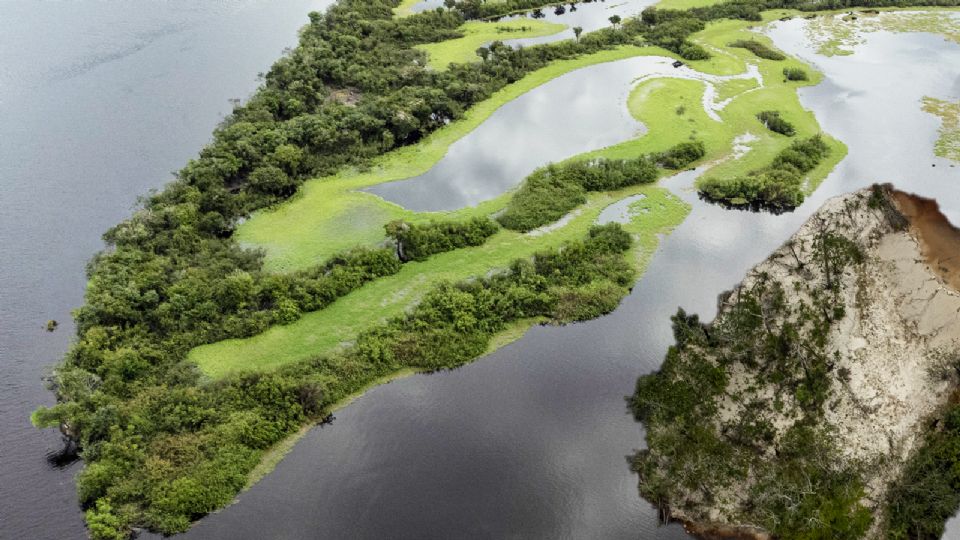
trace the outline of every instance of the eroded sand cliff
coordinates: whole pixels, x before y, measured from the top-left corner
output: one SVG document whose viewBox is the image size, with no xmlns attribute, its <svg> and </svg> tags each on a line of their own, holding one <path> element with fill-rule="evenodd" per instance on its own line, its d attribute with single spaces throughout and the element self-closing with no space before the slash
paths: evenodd
<svg viewBox="0 0 960 540">
<path fill-rule="evenodd" d="M 668 423 L 657 420 L 663 397 L 647 398 L 638 384 L 638 416 L 650 422 L 650 449 L 638 454 L 637 467 L 645 497 L 657 493 L 671 518 L 686 522 L 692 533 L 705 538 L 770 538 L 770 529 L 784 521 L 776 515 L 795 493 L 770 493 L 769 480 L 779 473 L 790 435 L 802 425 L 813 425 L 830 440 L 819 459 L 836 461 L 810 469 L 857 475 L 862 482 L 847 516 L 852 522 L 867 509 L 873 518 L 856 536 L 884 538 L 882 512 L 887 491 L 933 422 L 949 403 L 958 386 L 956 369 L 960 353 L 960 233 L 938 211 L 936 203 L 884 186 L 831 199 L 807 221 L 789 241 L 753 269 L 734 291 L 721 296 L 717 321 L 704 327 L 707 345 L 680 347 L 679 360 L 658 375 L 657 385 L 686 383 L 707 365 L 724 371 L 724 388 L 683 414 L 699 417 L 700 424 L 684 419 L 690 425 L 708 426 L 717 438 L 705 459 L 714 459 L 700 482 L 674 481 L 660 474 L 668 470 L 674 476 L 698 470 L 693 458 L 676 452 Z M 786 351 L 773 367 L 759 346 L 750 348 L 747 360 L 737 344 L 723 342 L 733 318 L 743 317 L 743 302 L 755 301 L 758 319 L 769 329 L 755 334 L 786 342 L 777 345 Z M 804 387 L 817 363 L 809 358 L 823 359 L 821 402 L 811 408 Z M 835 237 L 856 263 L 831 265 L 824 243 Z M 783 337 L 798 335 L 795 343 Z M 711 472 L 729 466 L 729 472 Z"/>
</svg>

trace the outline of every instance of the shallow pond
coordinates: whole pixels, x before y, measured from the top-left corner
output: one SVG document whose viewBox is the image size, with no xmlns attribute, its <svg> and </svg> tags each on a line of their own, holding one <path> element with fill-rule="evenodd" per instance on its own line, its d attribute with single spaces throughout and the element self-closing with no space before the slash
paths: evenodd
<svg viewBox="0 0 960 540">
<path fill-rule="evenodd" d="M 566 30 L 547 36 L 502 40 L 506 44 L 513 46 L 527 46 L 575 38 L 574 27 L 582 27 L 584 34 L 610 25 L 609 17 L 617 15 L 624 19 L 639 15 L 645 7 L 652 5 L 658 0 L 600 0 L 588 3 L 568 3 L 562 6 L 562 11 L 558 11 L 556 7 L 546 7 L 541 10 L 539 20 L 567 25 Z M 411 8 L 415 13 L 443 6 L 443 0 L 425 0 Z M 503 18 L 509 20 L 535 17 L 532 11 Z"/>
<path fill-rule="evenodd" d="M 760 76 L 753 67 L 744 74 L 727 77 L 705 75 L 686 67 L 674 68 L 670 58 L 651 56 L 631 58 L 587 67 L 564 75 L 532 90 L 503 106 L 479 127 L 450 146 L 445 156 L 427 172 L 417 177 L 373 186 L 368 191 L 412 210 L 421 211 L 451 210 L 474 205 L 497 196 L 514 187 L 537 167 L 631 139 L 641 134 L 644 127 L 629 114 L 626 103 L 630 91 L 639 81 L 662 76 L 697 79 L 711 83 L 705 96 L 705 105 L 712 116 L 722 104 L 713 103 L 713 82 L 739 78 L 755 78 Z"/>
<path fill-rule="evenodd" d="M 658 527 L 654 511 L 636 495 L 636 477 L 630 473 L 624 457 L 643 444 L 643 428 L 627 415 L 622 397 L 632 392 L 636 376 L 656 369 L 672 340 L 669 319 L 679 305 L 712 319 L 717 294 L 738 282 L 746 271 L 786 239 L 827 198 L 879 181 L 894 181 L 900 188 L 938 197 L 947 215 L 958 216 L 960 198 L 956 197 L 957 169 L 931 155 L 937 123 L 919 112 L 918 95 L 957 96 L 960 48 L 933 36 L 914 34 L 872 34 L 853 56 L 823 59 L 805 48 L 799 22 L 789 22 L 771 32 L 779 46 L 813 60 L 828 74 L 826 84 L 803 92 L 803 104 L 815 110 L 826 129 L 850 145 L 850 155 L 803 206 L 784 216 L 729 210 L 699 201 L 691 186 L 699 171 L 685 172 L 663 182 L 694 206 L 691 216 L 663 242 L 643 279 L 613 315 L 568 327 L 535 327 L 522 339 L 474 363 L 453 371 L 404 379 L 376 388 L 337 414 L 333 423 L 311 431 L 271 475 L 240 497 L 238 503 L 202 521 L 186 536 L 209 539 L 321 537 L 325 538 L 685 538 L 679 526 Z M 883 86 L 873 77 L 885 72 Z"/>
</svg>

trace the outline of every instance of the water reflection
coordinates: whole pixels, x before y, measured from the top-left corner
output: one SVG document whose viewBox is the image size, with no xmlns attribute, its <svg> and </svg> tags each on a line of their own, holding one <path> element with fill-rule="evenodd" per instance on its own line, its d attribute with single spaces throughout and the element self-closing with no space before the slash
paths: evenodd
<svg viewBox="0 0 960 540">
<path fill-rule="evenodd" d="M 609 18 L 616 15 L 624 19 L 631 17 L 639 16 L 644 8 L 654 4 L 657 0 L 610 0 L 564 5 L 562 13 L 554 7 L 543 8 L 537 16 L 532 12 L 509 17 L 508 19 L 533 18 L 550 22 L 564 24 L 568 27 L 561 32 L 547 36 L 512 39 L 503 42 L 514 47 L 528 46 L 575 38 L 574 27 L 580 27 L 586 33 L 610 26 Z"/>
<path fill-rule="evenodd" d="M 651 57 L 646 58 L 596 65 L 560 77 L 504 105 L 479 127 L 452 145 L 445 156 L 428 172 L 412 179 L 375 186 L 368 191 L 416 211 L 448 210 L 473 205 L 496 196 L 513 187 L 538 166 L 627 140 L 637 135 L 643 127 L 627 112 L 626 101 L 632 81 L 640 72 L 672 70 L 666 58 Z"/>
<path fill-rule="evenodd" d="M 803 105 L 813 109 L 825 128 L 850 145 L 850 155 L 810 198 L 793 213 L 781 215 L 731 211 L 701 202 L 691 184 L 701 170 L 684 172 L 661 182 L 694 207 L 689 218 L 664 240 L 647 273 L 616 312 L 598 320 L 562 327 L 536 327 L 519 341 L 461 369 L 428 376 L 416 376 L 374 389 L 337 414 L 337 422 L 311 432 L 263 482 L 240 496 L 238 503 L 202 521 L 185 536 L 204 539 L 289 538 L 548 538 L 671 539 L 687 537 L 679 526 L 657 527 L 656 513 L 637 496 L 636 479 L 627 468 L 623 457 L 643 444 L 643 429 L 626 414 L 623 396 L 632 392 L 636 376 L 657 369 L 672 338 L 669 319 L 679 305 L 708 319 L 715 315 L 716 295 L 739 281 L 745 272 L 788 238 L 825 199 L 878 181 L 892 180 L 902 189 L 938 195 L 944 211 L 957 213 L 956 176 L 931 174 L 932 147 L 902 139 L 929 141 L 938 128 L 920 113 L 916 94 L 956 95 L 960 48 L 935 37 L 914 34 L 870 36 L 865 47 L 874 51 L 835 59 L 817 58 L 803 46 L 801 27 L 792 22 L 779 26 L 772 34 L 778 46 L 816 60 L 832 84 L 803 91 Z M 913 64 L 929 62 L 940 66 L 940 74 L 923 73 Z M 874 65 L 878 51 L 903 60 Z M 881 134 L 876 123 L 887 121 L 899 132 Z M 886 85 L 876 92 L 876 70 L 886 72 Z M 908 117 L 884 120 L 871 117 L 891 114 Z M 873 164 L 880 156 L 897 167 Z M 862 78 L 843 76 L 859 72 Z"/>
<path fill-rule="evenodd" d="M 730 100 L 715 102 L 715 82 L 734 79 L 756 79 L 762 86 L 762 80 L 756 66 L 749 66 L 744 73 L 731 76 L 719 76 L 700 73 L 686 66 L 674 68 L 671 59 L 664 57 L 636 57 L 588 67 L 565 75 L 535 89 L 503 106 L 479 127 L 452 145 L 439 163 L 422 175 L 410 179 L 373 186 L 367 190 L 412 210 L 421 211 L 451 210 L 473 205 L 497 196 L 515 186 L 538 166 L 627 140 L 639 134 L 642 127 L 627 111 L 626 101 L 631 89 L 641 82 L 658 77 L 671 77 L 700 80 L 707 84 L 702 103 L 708 115 L 719 121 L 717 114 Z"/>
<path fill-rule="evenodd" d="M 505 17 L 504 20 L 530 18 L 567 25 L 566 29 L 555 34 L 545 36 L 504 40 L 505 44 L 512 46 L 528 46 L 575 38 L 573 27 L 580 27 L 586 33 L 611 25 L 609 18 L 618 14 L 622 19 L 638 16 L 645 7 L 655 4 L 657 0 L 597 0 L 592 2 L 569 2 L 560 6 L 550 6 L 537 10 Z M 444 6 L 443 0 L 425 0 L 413 6 L 412 11 L 419 12 Z"/>
<path fill-rule="evenodd" d="M 632 208 L 632 205 L 645 199 L 647 195 L 641 194 L 630 196 L 610 205 L 603 209 L 597 218 L 596 222 L 601 225 L 611 223 L 619 223 L 624 224 L 629 223 L 648 211 L 644 209 L 639 210 Z"/>
<path fill-rule="evenodd" d="M 769 34 L 776 44 L 787 53 L 809 60 L 827 75 L 823 84 L 799 90 L 802 104 L 814 112 L 824 130 L 848 145 L 849 157 L 842 162 L 832 176 L 842 179 L 844 190 L 848 191 L 876 182 L 892 182 L 898 187 L 939 201 L 946 216 L 954 223 L 960 223 L 960 199 L 956 196 L 960 181 L 960 169 L 951 161 L 934 155 L 933 150 L 940 123 L 938 118 L 921 110 L 921 99 L 925 96 L 956 100 L 960 98 L 960 46 L 933 34 L 879 32 L 868 34 L 865 44 L 857 45 L 852 56 L 824 57 L 813 52 L 804 32 L 804 20 L 797 19 L 775 24 Z"/>
</svg>

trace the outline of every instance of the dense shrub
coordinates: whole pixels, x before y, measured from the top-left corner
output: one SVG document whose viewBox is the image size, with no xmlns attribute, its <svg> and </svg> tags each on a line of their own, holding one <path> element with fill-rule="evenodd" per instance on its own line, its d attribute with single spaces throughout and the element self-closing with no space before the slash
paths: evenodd
<svg viewBox="0 0 960 540">
<path fill-rule="evenodd" d="M 748 50 L 758 57 L 769 60 L 780 61 L 785 60 L 786 56 L 758 41 L 750 39 L 752 40 L 738 40 L 729 44 L 730 47 L 743 48 Z"/>
<path fill-rule="evenodd" d="M 688 166 L 692 163 L 701 159 L 705 156 L 705 147 L 703 141 L 693 141 L 679 144 L 661 153 L 655 155 L 654 158 L 659 166 L 668 169 L 678 170 Z"/>
<path fill-rule="evenodd" d="M 507 206 L 497 219 L 505 228 L 525 232 L 556 221 L 578 206 L 586 201 L 586 193 L 592 191 L 609 191 L 652 182 L 660 175 L 656 165 L 666 168 L 679 169 L 705 156 L 705 150 L 702 141 L 679 144 L 663 152 L 626 160 L 614 160 L 598 159 L 586 161 L 574 161 L 562 164 L 552 164 L 537 170 L 528 177 L 513 196 Z"/>
<path fill-rule="evenodd" d="M 435 221 L 425 225 L 411 224 L 404 221 L 394 221 L 385 226 L 387 235 L 396 242 L 398 258 L 403 261 L 423 261 L 431 255 L 465 247 L 482 245 L 486 239 L 496 233 L 499 228 L 496 223 L 487 218 L 478 217 L 463 222 L 449 221 Z"/>
<path fill-rule="evenodd" d="M 361 334 L 346 356 L 361 365 L 390 365 L 435 369 L 454 367 L 484 353 L 493 334 L 504 329 L 508 323 L 521 319 L 547 317 L 557 322 L 588 319 L 611 311 L 627 291 L 634 278 L 634 270 L 621 256 L 631 245 L 630 235 L 615 224 L 592 228 L 586 240 L 567 244 L 562 248 L 537 253 L 532 261 L 517 260 L 504 272 L 458 284 L 444 283 L 432 289 L 410 313 L 389 322 L 384 326 Z M 568 312 L 563 308 L 569 294 L 576 294 L 581 302 L 575 312 Z"/>
<path fill-rule="evenodd" d="M 935 428 L 928 433 L 919 448 L 914 451 L 902 476 L 891 488 L 887 500 L 888 510 L 886 519 L 889 538 L 900 540 L 914 539 L 935 540 L 943 537 L 946 521 L 957 513 L 960 503 L 960 469 L 957 465 L 960 461 L 960 406 L 953 406 Z"/>
<path fill-rule="evenodd" d="M 748 175 L 730 179 L 708 178 L 699 184 L 700 192 L 709 199 L 739 206 L 750 205 L 778 210 L 794 208 L 804 201 L 804 176 L 814 169 L 829 153 L 829 148 L 819 135 L 807 139 L 796 141 L 777 155 L 769 166 L 753 172 Z"/>
<path fill-rule="evenodd" d="M 586 189 L 578 183 L 567 178 L 562 165 L 550 165 L 536 171 L 526 178 L 524 182 L 511 198 L 506 208 L 496 218 L 501 225 L 508 229 L 525 232 L 558 220 L 574 208 L 586 202 Z"/>
<path fill-rule="evenodd" d="M 765 127 L 774 132 L 782 134 L 786 136 L 791 136 L 795 135 L 796 131 L 793 125 L 789 122 L 781 117 L 779 111 L 762 111 L 755 116 L 763 123 Z"/>
<path fill-rule="evenodd" d="M 784 68 L 783 73 L 787 81 L 808 81 L 808 76 L 806 71 L 800 68 Z"/>
</svg>

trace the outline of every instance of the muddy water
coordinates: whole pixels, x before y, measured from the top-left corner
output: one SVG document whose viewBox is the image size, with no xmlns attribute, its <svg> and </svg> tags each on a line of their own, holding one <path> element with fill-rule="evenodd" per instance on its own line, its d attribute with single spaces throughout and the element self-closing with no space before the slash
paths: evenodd
<svg viewBox="0 0 960 540">
<path fill-rule="evenodd" d="M 780 216 L 728 210 L 700 202 L 690 185 L 700 171 L 685 172 L 662 183 L 694 206 L 690 217 L 663 242 L 647 273 L 616 312 L 598 320 L 562 327 L 536 327 L 520 340 L 463 368 L 438 374 L 411 377 L 372 390 L 336 415 L 334 423 L 312 430 L 269 477 L 239 498 L 238 503 L 200 522 L 187 536 L 206 539 L 287 538 L 684 538 L 679 526 L 658 527 L 654 511 L 636 496 L 636 477 L 629 472 L 624 457 L 643 444 L 643 428 L 626 414 L 623 396 L 632 392 L 636 376 L 657 369 L 672 338 L 668 318 L 680 306 L 712 319 L 717 294 L 738 282 L 744 273 L 792 234 L 825 199 L 879 181 L 894 181 L 899 188 L 938 197 L 944 213 L 958 223 L 957 170 L 931 154 L 937 123 L 920 111 L 919 95 L 956 96 L 960 71 L 960 48 L 934 36 L 875 34 L 851 56 L 833 59 L 821 58 L 805 47 L 801 28 L 790 22 L 772 33 L 778 45 L 815 61 L 828 76 L 823 86 L 803 91 L 803 103 L 815 111 L 826 129 L 849 144 L 850 155 L 801 208 Z"/>
</svg>

